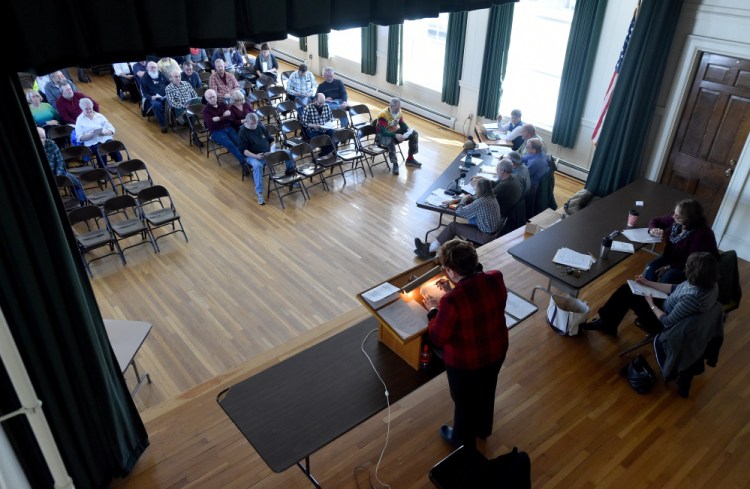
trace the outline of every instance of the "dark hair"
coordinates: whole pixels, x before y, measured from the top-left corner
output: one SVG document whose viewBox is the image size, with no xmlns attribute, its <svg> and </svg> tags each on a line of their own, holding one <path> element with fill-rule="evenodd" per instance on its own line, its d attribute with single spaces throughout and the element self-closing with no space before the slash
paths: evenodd
<svg viewBox="0 0 750 489">
<path fill-rule="evenodd" d="M 693 285 L 706 289 L 712 288 L 716 283 L 718 279 L 718 262 L 715 256 L 708 252 L 696 252 L 689 255 L 685 267 L 685 274 L 688 282 Z"/>
<path fill-rule="evenodd" d="M 700 202 L 694 199 L 685 199 L 677 202 L 676 207 L 679 207 L 683 220 L 683 227 L 688 230 L 700 227 L 706 224 L 706 220 L 703 208 Z"/>
<path fill-rule="evenodd" d="M 306 64 L 305 63 L 301 63 L 298 68 L 298 71 L 303 73 L 307 72 L 308 68 Z"/>
<path fill-rule="evenodd" d="M 262 42 L 260 49 L 263 50 L 270 50 L 268 43 L 264 42 L 263 44 Z"/>
<path fill-rule="evenodd" d="M 452 269 L 457 274 L 463 276 L 470 276 L 481 270 L 481 266 L 478 262 L 478 257 L 475 249 L 472 243 L 459 238 L 455 238 L 448 241 L 441 246 L 438 253 L 438 260 L 441 266 Z"/>
</svg>

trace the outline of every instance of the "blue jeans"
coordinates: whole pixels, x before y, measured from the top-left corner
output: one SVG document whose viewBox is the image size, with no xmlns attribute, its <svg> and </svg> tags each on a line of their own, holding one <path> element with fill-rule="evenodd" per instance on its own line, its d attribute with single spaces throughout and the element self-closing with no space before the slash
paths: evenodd
<svg viewBox="0 0 750 489">
<path fill-rule="evenodd" d="M 252 167 L 255 190 L 258 195 L 261 195 L 263 192 L 263 170 L 266 164 L 265 160 L 261 160 L 247 156 L 246 160 L 247 164 Z M 294 170 L 294 164 L 290 158 L 286 162 L 286 170 Z"/>
<path fill-rule="evenodd" d="M 154 113 L 160 126 L 166 126 L 165 105 L 165 99 L 161 98 L 153 99 L 149 98 L 148 100 L 150 103 Z"/>
<path fill-rule="evenodd" d="M 344 101 L 339 99 L 335 99 L 330 101 L 326 101 L 326 103 L 331 109 L 332 110 L 336 109 L 340 109 Z M 340 120 L 340 127 L 343 128 L 347 127 L 348 123 L 348 118 L 343 116 Z"/>
<path fill-rule="evenodd" d="M 96 156 L 99 167 L 106 168 L 106 161 L 98 156 L 97 149 L 99 145 L 98 143 L 93 145 L 89 146 L 90 151 L 91 150 L 92 154 Z M 122 157 L 119 151 L 109 154 L 115 162 L 122 162 Z"/>
<path fill-rule="evenodd" d="M 655 271 L 661 267 L 669 264 L 668 260 L 662 255 L 650 262 L 646 267 L 644 273 L 644 277 L 648 280 L 656 282 L 674 284 L 678 284 L 686 280 L 684 269 L 678 269 L 672 268 L 663 273 L 660 278 Z"/>
<path fill-rule="evenodd" d="M 218 144 L 224 147 L 237 158 L 242 167 L 245 163 L 245 158 L 238 148 L 239 143 L 237 131 L 230 127 L 219 129 L 211 133 L 211 139 Z"/>
</svg>

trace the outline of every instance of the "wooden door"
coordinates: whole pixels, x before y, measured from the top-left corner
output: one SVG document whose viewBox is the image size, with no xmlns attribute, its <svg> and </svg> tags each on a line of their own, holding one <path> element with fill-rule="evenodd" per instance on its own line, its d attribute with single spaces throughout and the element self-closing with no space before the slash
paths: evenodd
<svg viewBox="0 0 750 489">
<path fill-rule="evenodd" d="M 709 222 L 713 222 L 722 201 L 735 166 L 750 130 L 750 61 L 704 52 L 696 74 L 678 126 L 677 134 L 672 146 L 661 182 L 692 194 L 704 205 Z"/>
</svg>

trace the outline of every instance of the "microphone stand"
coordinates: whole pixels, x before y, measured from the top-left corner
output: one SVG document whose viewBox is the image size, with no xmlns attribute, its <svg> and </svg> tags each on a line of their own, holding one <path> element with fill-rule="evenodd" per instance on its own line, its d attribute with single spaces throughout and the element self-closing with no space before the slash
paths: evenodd
<svg viewBox="0 0 750 489">
<path fill-rule="evenodd" d="M 466 169 L 463 167 L 459 167 L 460 171 L 459 175 L 448 187 L 444 192 L 447 195 L 456 196 L 460 194 L 462 190 L 459 184 L 459 180 L 466 178 Z"/>
</svg>

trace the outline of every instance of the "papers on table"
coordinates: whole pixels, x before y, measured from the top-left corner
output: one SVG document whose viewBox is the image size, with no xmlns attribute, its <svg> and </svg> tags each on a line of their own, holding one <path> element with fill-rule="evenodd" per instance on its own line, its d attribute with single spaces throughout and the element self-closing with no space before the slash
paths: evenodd
<svg viewBox="0 0 750 489">
<path fill-rule="evenodd" d="M 497 174 L 493 173 L 480 172 L 475 176 L 487 179 L 492 181 L 497 180 L 498 177 Z"/>
<path fill-rule="evenodd" d="M 485 151 L 489 149 L 489 145 L 487 143 L 481 142 L 476 145 L 476 149 L 481 151 L 483 150 Z"/>
<path fill-rule="evenodd" d="M 626 280 L 633 294 L 643 296 L 650 295 L 654 298 L 662 299 L 666 299 L 668 296 L 668 294 L 656 289 L 646 285 L 640 284 L 633 280 Z"/>
<path fill-rule="evenodd" d="M 591 255 L 577 252 L 567 248 L 560 248 L 553 258 L 553 262 L 559 264 L 585 271 L 590 269 L 591 265 L 596 261 Z"/>
<path fill-rule="evenodd" d="M 363 297 L 375 307 L 377 307 L 387 302 L 398 295 L 399 289 L 388 282 L 386 282 L 362 294 Z"/>
<path fill-rule="evenodd" d="M 473 185 L 469 182 L 462 186 L 462 190 L 467 193 L 473 196 L 474 195 L 476 194 L 476 191 Z"/>
<path fill-rule="evenodd" d="M 630 240 L 630 241 L 642 243 L 657 243 L 661 242 L 661 238 L 653 236 L 648 233 L 648 228 L 634 228 L 632 229 L 626 229 L 622 231 L 622 234 Z"/>
<path fill-rule="evenodd" d="M 439 207 L 445 207 L 445 202 L 452 199 L 453 197 L 446 194 L 444 188 L 438 188 L 433 190 L 431 194 L 425 199 L 425 203 L 431 205 Z"/>
<path fill-rule="evenodd" d="M 502 158 L 506 156 L 511 150 L 512 152 L 512 148 L 507 146 L 494 146 L 490 148 L 490 150 L 493 156 L 497 158 Z"/>
<path fill-rule="evenodd" d="M 490 165 L 483 165 L 480 170 L 481 173 L 485 173 L 496 174 L 496 166 Z"/>
<path fill-rule="evenodd" d="M 418 302 L 414 300 L 406 301 L 400 299 L 395 301 L 391 304 L 379 310 L 378 313 L 393 329 L 401 338 L 405 341 L 423 332 L 427 325 L 426 309 Z"/>
<path fill-rule="evenodd" d="M 485 131 L 486 130 L 496 130 L 498 129 L 498 125 L 497 122 L 493 122 L 495 123 L 488 123 L 484 124 Z"/>
<path fill-rule="evenodd" d="M 628 243 L 619 241 L 613 241 L 611 247 L 611 251 L 615 251 L 629 253 L 634 253 L 634 247 L 632 243 Z"/>
<path fill-rule="evenodd" d="M 483 158 L 471 157 L 470 160 L 471 163 L 475 165 L 482 165 L 483 163 Z"/>
</svg>

